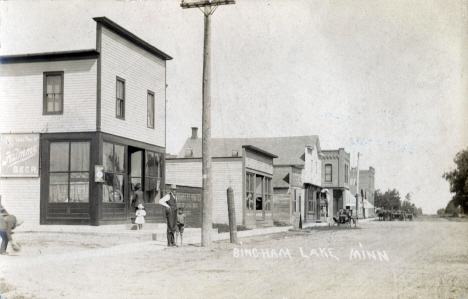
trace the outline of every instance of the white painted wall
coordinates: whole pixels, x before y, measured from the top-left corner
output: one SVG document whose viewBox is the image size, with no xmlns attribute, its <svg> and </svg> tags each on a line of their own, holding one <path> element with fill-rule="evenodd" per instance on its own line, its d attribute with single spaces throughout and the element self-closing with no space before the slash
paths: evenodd
<svg viewBox="0 0 468 299">
<path fill-rule="evenodd" d="M 104 132 L 160 146 L 165 148 L 165 61 L 157 57 L 103 26 L 102 31 L 101 70 L 101 130 Z M 125 79 L 125 120 L 116 118 L 116 76 Z M 155 130 L 147 127 L 147 90 L 155 92 Z"/>
<path fill-rule="evenodd" d="M 248 168 L 264 172 L 273 175 L 273 159 L 262 154 L 257 153 L 247 149 L 246 152 L 246 168 Z"/>
<path fill-rule="evenodd" d="M 322 165 L 318 155 L 317 149 L 315 147 L 311 150 L 305 147 L 305 163 L 304 167 L 305 167 L 302 171 L 302 179 L 303 183 L 307 183 L 319 186 L 322 186 Z"/>
<path fill-rule="evenodd" d="M 40 225 L 40 178 L 0 178 L 0 193 L 2 206 L 11 214 L 24 221 L 25 225 Z"/>
<path fill-rule="evenodd" d="M 96 59 L 83 60 L 39 62 L 27 63 L 9 63 L 0 65 L 0 132 L 27 133 L 83 132 L 96 130 L 96 93 L 97 63 Z M 43 72 L 64 71 L 64 115 L 43 115 Z"/>
</svg>

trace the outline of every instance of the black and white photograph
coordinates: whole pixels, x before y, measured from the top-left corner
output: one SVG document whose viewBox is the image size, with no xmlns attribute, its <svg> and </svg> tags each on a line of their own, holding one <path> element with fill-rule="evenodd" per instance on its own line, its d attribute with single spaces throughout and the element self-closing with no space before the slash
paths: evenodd
<svg viewBox="0 0 468 299">
<path fill-rule="evenodd" d="M 301 298 L 468 299 L 468 0 L 166 0 L 30 1 L 0 0 L 0 299 L 99 298 L 251 298 L 286 299 Z"/>
</svg>

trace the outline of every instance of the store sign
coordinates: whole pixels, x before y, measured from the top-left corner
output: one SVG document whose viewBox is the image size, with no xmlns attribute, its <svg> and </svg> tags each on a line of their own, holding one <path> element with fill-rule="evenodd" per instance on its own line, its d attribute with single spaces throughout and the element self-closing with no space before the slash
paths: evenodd
<svg viewBox="0 0 468 299">
<path fill-rule="evenodd" d="M 1 149 L 1 177 L 39 177 L 39 134 L 2 134 Z"/>
</svg>

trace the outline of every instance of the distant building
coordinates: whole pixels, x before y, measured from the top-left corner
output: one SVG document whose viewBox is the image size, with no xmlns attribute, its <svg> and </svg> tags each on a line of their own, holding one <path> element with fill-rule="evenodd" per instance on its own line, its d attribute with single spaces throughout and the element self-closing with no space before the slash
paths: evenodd
<svg viewBox="0 0 468 299">
<path fill-rule="evenodd" d="M 364 217 L 374 217 L 375 193 L 375 170 L 372 166 L 367 170 L 359 170 L 359 192 L 356 187 L 357 181 L 357 169 L 352 167 L 351 172 L 351 180 L 350 191 L 354 194 L 359 194 L 365 210 L 365 214 Z"/>
<path fill-rule="evenodd" d="M 26 224 L 85 224 L 126 223 L 135 217 L 135 208 L 132 204 L 133 193 L 138 183 L 144 193 L 147 221 L 164 222 L 163 208 L 157 204 L 164 186 L 166 75 L 166 61 L 172 58 L 107 18 L 93 18 L 96 22 L 96 49 L 5 56 L 1 56 L 0 89 L 1 106 L 0 117 L 2 162 L 0 185 L 2 204 L 9 212 L 23 218 Z"/>
</svg>

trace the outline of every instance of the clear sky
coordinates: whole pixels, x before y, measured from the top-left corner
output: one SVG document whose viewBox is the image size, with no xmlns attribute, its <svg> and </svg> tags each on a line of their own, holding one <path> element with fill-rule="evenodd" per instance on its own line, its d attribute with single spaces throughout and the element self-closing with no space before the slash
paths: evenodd
<svg viewBox="0 0 468 299">
<path fill-rule="evenodd" d="M 352 156 L 352 163 L 355 167 L 357 151 L 361 153 L 360 168 L 365 169 L 372 165 L 376 170 L 376 187 L 381 189 L 396 188 L 403 197 L 411 191 L 413 201 L 427 213 L 434 213 L 451 199 L 448 183 L 441 177 L 444 171 L 452 169 L 455 153 L 468 146 L 467 55 L 467 18 L 463 1 L 402 0 L 290 1 L 260 1 L 238 0 L 236 5 L 220 6 L 213 16 L 212 75 L 212 137 L 263 137 L 309 135 L 319 135 L 322 149 L 336 149 L 343 146 Z M 191 133 L 191 126 L 201 127 L 203 16 L 198 9 L 181 10 L 178 0 L 168 1 L 73 1 L 1 2 L 0 55 L 72 50 L 95 48 L 96 25 L 92 18 L 104 15 L 175 58 L 167 64 L 167 153 L 177 153 Z"/>
</svg>

